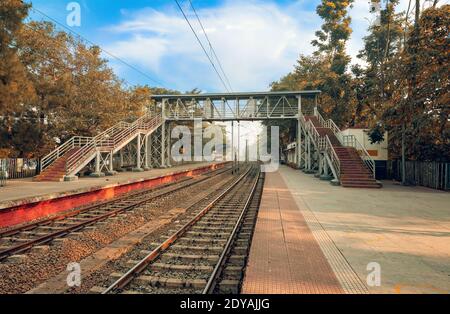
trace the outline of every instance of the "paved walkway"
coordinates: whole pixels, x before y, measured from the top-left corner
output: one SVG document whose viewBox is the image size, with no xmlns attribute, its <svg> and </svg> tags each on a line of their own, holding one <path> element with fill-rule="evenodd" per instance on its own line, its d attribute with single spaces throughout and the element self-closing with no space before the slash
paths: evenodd
<svg viewBox="0 0 450 314">
<path fill-rule="evenodd" d="M 116 175 L 99 178 L 83 177 L 76 181 L 66 182 L 33 182 L 32 178 L 9 180 L 5 187 L 0 187 L 0 209 L 17 205 L 23 200 L 27 202 L 48 199 L 64 195 L 68 195 L 97 189 L 105 187 L 136 182 L 165 175 L 176 172 L 202 167 L 213 163 L 207 162 L 197 163 L 182 165 L 164 169 L 154 169 L 144 172 L 123 172 Z"/>
<path fill-rule="evenodd" d="M 307 217 L 308 223 L 317 238 L 323 238 L 319 242 L 321 247 L 342 285 L 349 282 L 341 275 L 346 265 L 339 265 L 339 256 L 341 255 L 362 281 L 366 282 L 369 274 L 373 269 L 367 270 L 368 264 L 375 261 L 380 267 L 381 286 L 367 286 L 371 293 L 450 293 L 450 193 L 422 187 L 404 187 L 385 180 L 383 189 L 354 189 L 330 186 L 329 182 L 319 180 L 310 175 L 282 166 L 279 171 L 303 215 Z"/>
<path fill-rule="evenodd" d="M 267 173 L 266 179 L 259 213 L 242 292 L 259 294 L 272 293 L 278 294 L 283 293 L 343 293 L 343 290 L 302 215 L 279 173 Z"/>
</svg>

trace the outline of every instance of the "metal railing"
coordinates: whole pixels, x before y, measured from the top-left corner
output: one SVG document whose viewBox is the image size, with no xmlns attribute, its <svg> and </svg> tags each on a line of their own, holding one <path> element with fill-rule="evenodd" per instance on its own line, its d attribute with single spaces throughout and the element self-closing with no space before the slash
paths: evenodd
<svg viewBox="0 0 450 314">
<path fill-rule="evenodd" d="M 318 131 L 310 119 L 307 123 L 307 130 L 309 130 L 310 135 L 312 138 L 314 143 L 318 148 L 320 150 L 324 150 L 325 148 L 325 144 L 324 137 L 321 136 Z"/>
<path fill-rule="evenodd" d="M 366 166 L 369 170 L 374 178 L 375 178 L 376 173 L 375 162 L 364 147 L 357 139 L 354 135 L 343 135 L 342 137 L 343 145 L 346 146 L 355 148 L 358 154 L 365 164 Z"/>
<path fill-rule="evenodd" d="M 341 130 L 340 129 L 335 123 L 332 119 L 325 120 L 318 110 L 316 108 L 314 112 L 316 117 L 318 118 L 319 122 L 322 127 L 331 129 L 334 134 L 336 137 L 341 143 L 342 144 L 343 143 L 342 138 Z"/>
<path fill-rule="evenodd" d="M 337 178 L 335 179 L 340 179 L 340 161 L 338 156 L 327 134 L 325 137 L 326 144 L 325 146 L 325 150 L 328 156 L 329 157 L 334 168 L 335 169 Z"/>
<path fill-rule="evenodd" d="M 91 141 L 69 157 L 66 162 L 66 175 L 69 174 L 82 164 L 96 152 L 98 148 L 109 150 L 113 150 L 132 136 L 134 136 L 139 130 L 148 131 L 152 130 L 157 127 L 158 127 L 162 120 L 161 116 L 153 116 L 150 114 L 146 114 L 130 124 L 123 122 L 119 123 L 106 131 L 94 137 Z M 145 121 L 150 119 L 149 123 Z"/>
<path fill-rule="evenodd" d="M 343 143 L 342 134 L 340 128 L 335 124 L 333 120 L 329 119 L 328 119 L 325 124 L 325 127 L 330 128 L 333 132 L 336 137 L 341 143 L 341 144 Z"/>
<path fill-rule="evenodd" d="M 51 164 L 57 159 L 62 156 L 68 151 L 76 147 L 81 147 L 85 145 L 93 138 L 89 137 L 75 136 L 70 139 L 45 156 L 41 159 L 40 169 L 41 171 L 48 167 Z"/>
<path fill-rule="evenodd" d="M 320 113 L 317 108 L 316 106 L 314 109 L 314 117 L 315 115 L 318 119 L 319 123 L 322 127 L 327 127 L 325 126 L 326 122 L 326 121 Z"/>
<path fill-rule="evenodd" d="M 150 131 L 159 126 L 162 120 L 161 115 L 155 115 L 151 113 L 147 113 L 131 123 L 124 122 L 120 122 L 99 134 L 94 137 L 87 137 L 75 136 L 42 158 L 40 169 L 41 171 L 48 167 L 57 159 L 65 154 L 72 149 L 79 148 L 68 157 L 65 166 L 67 175 L 82 164 L 96 152 L 98 148 L 109 150 L 112 150 L 116 147 L 124 142 L 140 130 L 145 131 Z"/>
</svg>

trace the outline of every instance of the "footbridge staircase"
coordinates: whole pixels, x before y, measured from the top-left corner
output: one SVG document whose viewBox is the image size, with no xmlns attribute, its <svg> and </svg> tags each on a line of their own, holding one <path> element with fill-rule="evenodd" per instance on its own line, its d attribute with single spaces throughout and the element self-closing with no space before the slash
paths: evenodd
<svg viewBox="0 0 450 314">
<path fill-rule="evenodd" d="M 344 135 L 332 119 L 325 120 L 315 106 L 314 110 L 303 112 L 300 109 L 298 123 L 299 132 L 297 142 L 298 167 L 307 173 L 313 173 L 322 180 L 330 180 L 335 184 L 339 184 L 345 187 L 374 188 L 378 188 L 382 186 L 375 178 L 375 162 L 364 147 L 354 135 Z"/>
<path fill-rule="evenodd" d="M 131 123 L 120 122 L 103 132 L 94 137 L 75 136 L 61 145 L 41 159 L 41 173 L 33 179 L 36 181 L 56 181 L 71 180 L 75 178 L 78 173 L 90 163 L 94 162 L 95 171 L 93 173 L 94 176 L 101 176 L 114 173 L 113 162 L 113 155 L 121 151 L 133 142 L 135 148 L 134 155 L 136 159 L 135 168 L 138 170 L 148 166 L 149 158 L 146 152 L 147 149 L 148 137 L 158 129 L 164 123 L 161 114 L 153 113 L 148 113 Z"/>
</svg>

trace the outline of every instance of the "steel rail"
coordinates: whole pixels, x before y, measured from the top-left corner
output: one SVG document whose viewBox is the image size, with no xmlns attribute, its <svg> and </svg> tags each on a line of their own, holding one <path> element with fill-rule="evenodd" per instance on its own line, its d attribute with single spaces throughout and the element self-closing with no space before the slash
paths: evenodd
<svg viewBox="0 0 450 314">
<path fill-rule="evenodd" d="M 14 254 L 20 253 L 29 249 L 35 246 L 44 244 L 51 241 L 56 238 L 69 234 L 97 222 L 119 214 L 157 198 L 194 185 L 214 177 L 215 176 L 209 176 L 172 189 L 158 193 L 147 198 L 137 202 L 103 214 L 90 219 L 57 231 L 45 235 L 11 247 L 0 252 L 0 261 Z M 153 192 L 151 191 L 141 191 L 130 196 L 130 195 L 100 204 L 97 204 L 92 207 L 80 209 L 79 211 L 71 212 L 66 216 L 60 219 L 50 218 L 48 221 L 35 223 L 14 229 L 15 233 L 32 229 L 34 227 L 45 226 L 52 222 L 72 217 L 99 207 L 118 202 L 147 193 Z M 215 175 L 221 174 L 232 169 L 227 169 L 222 172 L 216 173 Z M 8 234 L 13 231 L 9 230 L 4 232 L 4 234 Z M 180 181 L 172 183 L 174 184 L 172 185 L 180 183 Z M 169 187 L 173 184 L 163 187 L 161 188 Z M 191 180 L 185 180 L 181 182 L 190 181 Z"/>
<path fill-rule="evenodd" d="M 118 279 L 111 285 L 102 292 L 102 294 L 107 294 L 113 291 L 122 289 L 129 283 L 139 274 L 152 262 L 157 258 L 165 251 L 178 239 L 184 234 L 210 210 L 215 205 L 222 199 L 248 175 L 252 168 L 249 168 L 246 172 L 239 177 L 236 181 L 200 211 L 197 215 L 189 221 L 178 230 L 170 236 L 155 249 L 126 272 L 123 276 Z"/>
<path fill-rule="evenodd" d="M 230 252 L 234 241 L 238 234 L 239 229 L 241 225 L 251 203 L 253 197 L 255 193 L 257 185 L 260 179 L 260 172 L 258 172 L 258 175 L 250 191 L 249 196 L 239 217 L 233 229 L 223 250 L 218 262 L 215 267 L 202 293 L 203 294 L 212 294 L 217 285 L 220 276 L 222 272 L 225 267 L 226 259 Z"/>
</svg>

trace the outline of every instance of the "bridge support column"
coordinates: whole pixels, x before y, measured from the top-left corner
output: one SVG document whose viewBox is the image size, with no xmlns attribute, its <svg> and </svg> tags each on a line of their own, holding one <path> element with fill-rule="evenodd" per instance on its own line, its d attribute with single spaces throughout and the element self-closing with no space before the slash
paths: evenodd
<svg viewBox="0 0 450 314">
<path fill-rule="evenodd" d="M 107 170 L 106 175 L 111 176 L 117 174 L 117 173 L 118 172 L 114 171 L 113 160 L 113 151 L 111 151 L 108 155 L 109 159 L 108 168 L 108 172 Z"/>
<path fill-rule="evenodd" d="M 167 126 L 166 143 L 166 155 L 167 153 L 166 166 L 168 167 L 172 167 L 171 162 L 171 125 L 169 121 Z"/>
<path fill-rule="evenodd" d="M 330 168 L 328 164 L 328 160 L 326 154 L 327 153 L 324 153 L 323 158 L 323 171 L 320 177 L 321 180 L 330 180 L 334 178 L 332 177 L 334 176 L 330 175 Z"/>
<path fill-rule="evenodd" d="M 309 136 L 307 134 L 306 139 L 306 160 L 305 173 L 313 173 L 312 166 L 312 155 L 311 144 L 311 140 Z"/>
<path fill-rule="evenodd" d="M 295 152 L 296 156 L 296 160 L 295 161 L 297 165 L 297 168 L 300 169 L 302 168 L 302 127 L 300 117 L 302 114 L 302 97 L 301 95 L 297 96 L 298 111 L 297 116 L 298 116 L 297 121 L 297 140 Z"/>
<path fill-rule="evenodd" d="M 302 133 L 300 119 L 298 119 L 297 122 L 297 141 L 295 151 L 295 156 L 296 156 L 294 161 L 296 162 L 297 168 L 298 169 L 302 168 L 301 167 L 301 163 L 302 147 Z"/>
<path fill-rule="evenodd" d="M 119 150 L 119 166 L 117 170 L 120 172 L 121 171 L 123 171 L 124 162 L 123 149 L 123 148 Z"/>
<path fill-rule="evenodd" d="M 142 168 L 141 167 L 141 150 L 142 146 L 141 141 L 141 134 L 138 134 L 137 139 L 136 156 L 136 168 L 133 168 L 132 171 L 135 172 L 141 172 L 145 170 Z"/>
<path fill-rule="evenodd" d="M 161 127 L 162 128 L 161 133 L 161 167 L 164 168 L 166 167 L 165 159 L 166 141 L 165 137 L 166 133 L 165 122 L 164 120 Z"/>
<path fill-rule="evenodd" d="M 315 174 L 315 177 L 320 178 L 322 174 L 323 168 L 323 156 L 321 152 L 318 152 L 318 170 Z"/>
<path fill-rule="evenodd" d="M 150 160 L 151 156 L 149 152 L 149 147 L 151 147 L 151 145 L 149 145 L 149 139 L 150 135 L 146 135 L 144 141 L 145 141 L 144 148 L 144 170 L 147 171 L 151 169 L 150 164 L 151 161 Z"/>
<path fill-rule="evenodd" d="M 97 151 L 95 161 L 95 171 L 89 175 L 92 177 L 102 177 L 106 175 L 103 172 L 102 173 L 100 168 L 101 164 L 101 152 L 99 151 Z"/>
</svg>

